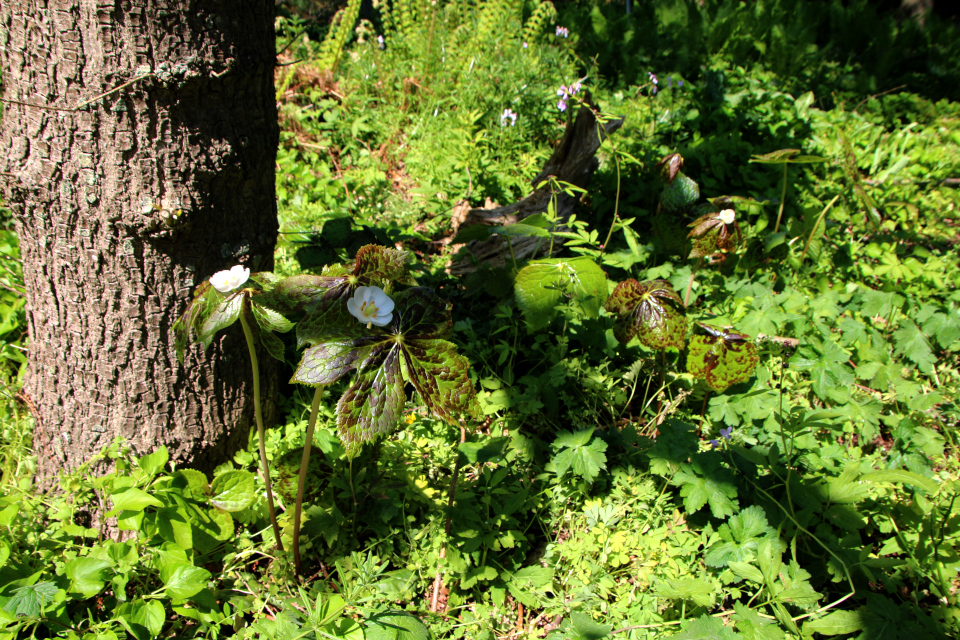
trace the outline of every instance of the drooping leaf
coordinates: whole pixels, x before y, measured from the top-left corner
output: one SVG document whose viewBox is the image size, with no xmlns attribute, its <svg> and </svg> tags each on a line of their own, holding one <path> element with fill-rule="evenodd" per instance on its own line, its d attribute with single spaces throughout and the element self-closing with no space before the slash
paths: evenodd
<svg viewBox="0 0 960 640">
<path fill-rule="evenodd" d="M 618 316 L 614 329 L 614 336 L 622 343 L 626 343 L 636 335 L 643 344 L 654 349 L 676 348 L 683 349 L 686 339 L 687 323 L 682 301 L 670 282 L 660 279 L 640 283 L 632 278 L 618 284 L 605 305 L 606 310 Z"/>
<path fill-rule="evenodd" d="M 122 511 L 143 511 L 147 506 L 162 507 L 163 503 L 155 497 L 148 494 L 142 490 L 134 487 L 124 487 L 109 495 L 114 505 L 114 507 L 110 514 Z"/>
<path fill-rule="evenodd" d="M 717 210 L 706 213 L 687 226 L 693 228 L 688 235 L 693 241 L 689 258 L 696 258 L 705 257 L 712 258 L 713 263 L 718 262 L 722 255 L 735 249 L 742 239 L 742 234 L 736 219 L 727 225 L 720 217 L 721 212 Z"/>
<path fill-rule="evenodd" d="M 517 274 L 514 287 L 517 301 L 531 331 L 545 327 L 553 317 L 557 306 L 565 295 L 572 296 L 590 317 L 595 317 L 606 298 L 606 278 L 603 272 L 592 259 L 585 257 L 574 258 L 551 258 L 532 261 Z"/>
<path fill-rule="evenodd" d="M 350 275 L 314 275 L 302 274 L 283 279 L 271 289 L 255 297 L 256 302 L 260 305 L 271 309 L 285 316 L 306 311 L 308 307 L 314 305 L 331 291 L 347 284 L 350 279 Z"/>
<path fill-rule="evenodd" d="M 159 636 L 165 622 L 165 610 L 163 604 L 157 600 L 146 601 L 142 600 L 136 600 L 119 605 L 116 613 L 120 623 L 138 640 L 149 640 Z"/>
<path fill-rule="evenodd" d="M 400 369 L 400 346 L 396 343 L 381 343 L 377 345 L 371 358 L 366 360 L 366 368 L 358 372 L 356 379 L 343 395 L 337 405 L 337 422 L 339 435 L 348 456 L 352 458 L 358 453 L 362 445 L 390 432 L 395 428 L 405 402 L 404 387 Z"/>
<path fill-rule="evenodd" d="M 281 333 L 286 333 L 296 325 L 278 312 L 268 307 L 258 304 L 259 297 L 253 297 L 251 303 L 253 317 L 256 323 L 262 330 Z"/>
<path fill-rule="evenodd" d="M 707 335 L 695 335 L 691 337 L 687 358 L 687 372 L 696 377 L 704 378 L 709 386 L 720 394 L 731 386 L 749 380 L 760 360 L 755 347 L 747 335 L 699 323 L 699 330 Z"/>
<path fill-rule="evenodd" d="M 205 348 L 209 347 L 216 333 L 232 325 L 239 318 L 246 294 L 242 289 L 229 295 L 221 302 L 215 308 L 203 322 L 197 334 L 198 340 Z"/>
</svg>

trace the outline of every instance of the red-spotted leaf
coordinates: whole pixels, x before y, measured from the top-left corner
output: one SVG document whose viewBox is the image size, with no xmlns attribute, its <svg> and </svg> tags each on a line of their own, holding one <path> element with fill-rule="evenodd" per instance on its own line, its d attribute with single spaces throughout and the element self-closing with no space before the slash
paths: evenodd
<svg viewBox="0 0 960 640">
<path fill-rule="evenodd" d="M 614 328 L 614 334 L 618 341 L 624 343 L 628 342 L 636 335 L 641 343 L 651 348 L 660 350 L 670 347 L 680 349 L 684 348 L 687 325 L 682 300 L 668 281 L 660 279 L 640 283 L 632 278 L 618 284 L 608 299 L 605 306 L 607 311 L 618 315 Z"/>
<path fill-rule="evenodd" d="M 747 335 L 711 326 L 698 322 L 699 334 L 691 337 L 687 358 L 687 372 L 696 377 L 704 378 L 709 386 L 720 394 L 731 386 L 748 380 L 752 375 L 759 361 L 756 349 Z"/>
</svg>

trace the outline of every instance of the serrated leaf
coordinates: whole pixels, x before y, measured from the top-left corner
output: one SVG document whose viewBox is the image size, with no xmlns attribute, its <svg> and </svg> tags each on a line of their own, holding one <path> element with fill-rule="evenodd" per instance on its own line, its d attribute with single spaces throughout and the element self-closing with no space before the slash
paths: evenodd
<svg viewBox="0 0 960 640">
<path fill-rule="evenodd" d="M 210 488 L 210 503 L 218 508 L 228 512 L 237 512 L 247 508 L 252 504 L 256 497 L 254 485 L 254 475 L 248 471 L 242 470 L 232 470 L 221 474 L 214 478 Z"/>
<path fill-rule="evenodd" d="M 358 453 L 362 445 L 390 432 L 394 429 L 401 413 L 405 399 L 400 368 L 400 346 L 394 343 L 391 347 L 378 349 L 368 360 L 369 366 L 358 373 L 354 382 L 339 400 L 337 407 L 337 423 L 339 436 L 348 456 L 352 458 Z"/>
<path fill-rule="evenodd" d="M 11 613 L 18 617 L 23 616 L 39 616 L 45 605 L 52 603 L 59 589 L 54 582 L 47 581 L 25 586 L 16 589 L 11 592 L 10 598 L 4 606 L 3 610 Z"/>
<path fill-rule="evenodd" d="M 557 475 L 562 476 L 571 468 L 575 475 L 582 477 L 588 483 L 592 483 L 602 470 L 606 469 L 606 455 L 607 443 L 597 438 L 592 438 L 593 429 L 590 429 L 573 434 L 569 432 L 562 431 L 552 447 L 561 449 L 552 459 Z"/>
<path fill-rule="evenodd" d="M 608 312 L 618 315 L 613 334 L 620 343 L 627 343 L 636 335 L 641 342 L 652 349 L 663 349 L 670 348 L 683 349 L 686 341 L 687 323 L 682 300 L 668 281 L 660 279 L 640 283 L 632 278 L 618 284 L 607 301 L 605 307 Z"/>
<path fill-rule="evenodd" d="M 721 467 L 715 456 L 700 455 L 693 458 L 690 463 L 683 463 L 671 482 L 680 487 L 685 506 L 689 512 L 694 512 L 709 504 L 713 517 L 722 518 L 733 515 L 737 508 L 737 489 L 731 473 L 726 469 Z"/>
<path fill-rule="evenodd" d="M 406 279 L 405 263 L 411 254 L 407 251 L 372 244 L 361 247 L 356 254 L 354 264 L 354 275 L 360 285 L 377 285 L 382 286 L 394 281 L 402 281 Z"/>
<path fill-rule="evenodd" d="M 606 298 L 607 288 L 605 275 L 592 259 L 585 257 L 575 258 L 554 258 L 531 261 L 517 274 L 514 285 L 515 297 L 531 331 L 545 327 L 554 316 L 556 307 L 566 295 L 572 296 L 590 317 L 595 317 Z"/>
<path fill-rule="evenodd" d="M 937 359 L 933 353 L 928 339 L 913 321 L 908 320 L 894 333 L 893 341 L 896 346 L 894 351 L 899 355 L 903 355 L 916 364 L 919 370 L 924 373 L 929 374 L 933 371 Z"/>
<path fill-rule="evenodd" d="M 749 608 L 740 602 L 734 602 L 735 615 L 731 618 L 736 622 L 736 630 L 743 640 L 784 640 L 786 634 L 778 626 L 774 620 L 762 618 L 758 612 Z"/>
<path fill-rule="evenodd" d="M 429 640 L 430 636 L 429 630 L 418 618 L 402 613 L 386 612 L 388 613 L 376 614 L 367 619 L 367 627 L 365 631 L 365 640 Z"/>
<path fill-rule="evenodd" d="M 691 621 L 685 625 L 682 631 L 669 637 L 678 640 L 737 640 L 737 635 L 731 627 L 726 627 L 720 618 L 716 618 L 703 614 L 701 617 Z"/>
<path fill-rule="evenodd" d="M 766 517 L 761 507 L 755 505 L 742 510 L 730 518 L 728 522 L 720 526 L 719 533 L 722 541 L 713 545 L 708 551 L 704 559 L 706 565 L 714 567 L 723 567 L 732 562 L 742 563 L 755 558 L 761 538 L 774 533 L 767 523 Z"/>
<path fill-rule="evenodd" d="M 759 584 L 763 584 L 763 574 L 759 569 L 749 563 L 733 561 L 732 560 L 727 562 L 727 566 L 733 573 L 739 577 L 753 582 Z"/>
</svg>

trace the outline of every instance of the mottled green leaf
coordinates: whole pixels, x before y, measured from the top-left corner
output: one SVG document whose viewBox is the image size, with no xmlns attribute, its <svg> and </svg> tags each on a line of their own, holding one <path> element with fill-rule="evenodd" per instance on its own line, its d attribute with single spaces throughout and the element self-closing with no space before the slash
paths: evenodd
<svg viewBox="0 0 960 640">
<path fill-rule="evenodd" d="M 260 305 L 272 309 L 282 315 L 288 315 L 303 312 L 334 290 L 343 288 L 351 278 L 345 275 L 330 276 L 301 274 L 284 279 L 271 289 L 255 297 L 256 302 Z"/>
<path fill-rule="evenodd" d="M 585 257 L 574 258 L 552 258 L 532 261 L 517 274 L 514 287 L 517 302 L 531 330 L 544 328 L 554 316 L 556 308 L 565 296 L 572 296 L 590 317 L 595 317 L 606 298 L 607 287 L 605 274 L 592 259 Z"/>
<path fill-rule="evenodd" d="M 411 252 L 375 245 L 365 245 L 357 251 L 354 264 L 354 275 L 359 285 L 375 285 L 383 287 L 393 281 L 404 281 L 406 273 L 404 264 Z"/>
<path fill-rule="evenodd" d="M 390 433 L 395 427 L 402 410 L 405 399 L 400 368 L 400 346 L 393 342 L 389 348 L 383 346 L 375 350 L 366 363 L 366 367 L 359 372 L 354 382 L 341 397 L 337 407 L 337 422 L 340 438 L 349 457 L 355 457 L 363 444 L 375 440 L 378 436 Z"/>
<path fill-rule="evenodd" d="M 379 329 L 367 330 L 363 324 L 355 323 L 347 327 L 340 338 L 335 338 L 306 349 L 291 381 L 297 383 L 313 385 L 329 384 L 355 369 L 365 369 L 370 359 L 382 357 L 381 351 L 390 343 L 389 335 Z"/>
<path fill-rule="evenodd" d="M 755 346 L 748 341 L 749 336 L 699 323 L 700 331 L 706 331 L 708 335 L 695 335 L 691 337 L 687 357 L 687 372 L 696 377 L 704 378 L 709 386 L 720 394 L 731 386 L 748 380 L 752 375 L 759 361 Z"/>
<path fill-rule="evenodd" d="M 274 332 L 285 333 L 291 330 L 296 325 L 281 314 L 273 309 L 259 304 L 259 297 L 251 298 L 251 304 L 253 316 L 256 323 L 262 330 Z"/>
<path fill-rule="evenodd" d="M 403 356 L 410 381 L 417 390 L 421 398 L 434 415 L 452 424 L 456 423 L 455 414 L 464 414 L 475 417 L 481 414 L 477 401 L 475 389 L 469 377 L 469 360 L 457 353 L 455 344 L 444 340 L 411 340 L 404 343 Z"/>
<path fill-rule="evenodd" d="M 660 279 L 640 283 L 632 278 L 618 284 L 607 301 L 605 307 L 608 312 L 614 313 L 618 316 L 614 328 L 614 334 L 618 341 L 624 343 L 628 342 L 636 335 L 643 344 L 654 349 L 676 348 L 683 349 L 686 339 L 687 324 L 682 300 L 668 281 Z"/>
<path fill-rule="evenodd" d="M 204 348 L 208 348 L 217 332 L 230 326 L 239 318 L 247 292 L 241 290 L 231 294 L 216 306 L 203 323 L 197 333 L 197 338 Z"/>
</svg>

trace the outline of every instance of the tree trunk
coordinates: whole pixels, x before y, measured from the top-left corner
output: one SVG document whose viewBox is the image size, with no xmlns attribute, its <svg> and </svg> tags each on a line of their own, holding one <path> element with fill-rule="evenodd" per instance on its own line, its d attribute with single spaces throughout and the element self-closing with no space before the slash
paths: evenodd
<svg viewBox="0 0 960 640">
<path fill-rule="evenodd" d="M 20 236 L 27 301 L 30 348 L 24 391 L 36 407 L 34 441 L 41 485 L 63 470 L 75 467 L 120 435 L 140 454 L 166 444 L 175 462 L 208 471 L 246 443 L 253 414 L 250 367 L 240 327 L 233 327 L 208 354 L 193 347 L 183 366 L 176 361 L 170 329 L 198 284 L 217 271 L 242 262 L 254 271 L 272 270 L 277 227 L 274 174 L 278 132 L 273 82 L 274 57 L 273 0 L 14 0 L 0 4 L 0 59 L 5 87 L 0 139 L 0 184 Z M 268 399 L 276 388 L 276 372 L 264 371 Z M 265 416 L 275 416 L 276 408 L 268 405 Z"/>
</svg>

